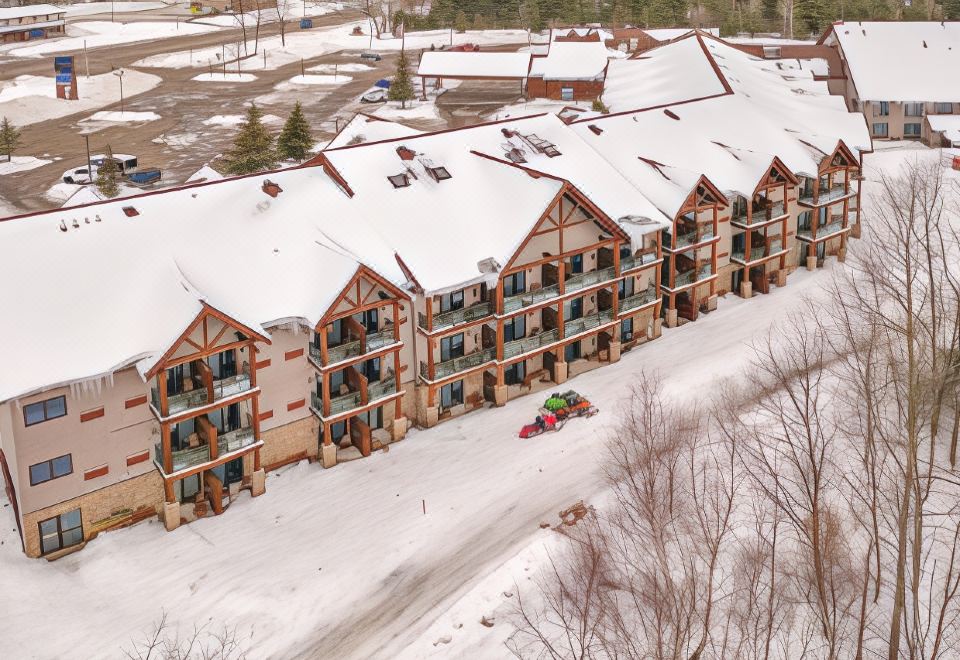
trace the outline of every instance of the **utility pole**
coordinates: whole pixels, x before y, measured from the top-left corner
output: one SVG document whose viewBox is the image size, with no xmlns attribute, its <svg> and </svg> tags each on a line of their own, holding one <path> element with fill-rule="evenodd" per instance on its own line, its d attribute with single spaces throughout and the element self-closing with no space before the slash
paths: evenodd
<svg viewBox="0 0 960 660">
<path fill-rule="evenodd" d="M 86 148 L 88 165 L 88 179 L 90 183 L 93 183 L 92 172 L 92 161 L 90 153 L 89 139 L 89 135 L 85 134 L 84 136 L 86 144 Z"/>
<path fill-rule="evenodd" d="M 124 113 L 124 100 L 122 80 L 125 71 L 121 68 L 113 70 L 113 74 L 119 78 L 120 90 L 120 95 L 121 115 L 125 114 Z"/>
<path fill-rule="evenodd" d="M 89 63 L 87 55 L 86 39 L 84 39 L 83 46 L 84 59 L 85 63 L 86 73 L 86 77 L 89 81 L 90 76 L 89 69 Z"/>
</svg>

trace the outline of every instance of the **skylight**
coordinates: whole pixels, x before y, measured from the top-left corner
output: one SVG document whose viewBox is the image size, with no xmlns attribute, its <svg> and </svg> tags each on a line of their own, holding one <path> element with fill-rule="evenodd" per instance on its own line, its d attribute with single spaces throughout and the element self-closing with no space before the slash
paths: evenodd
<svg viewBox="0 0 960 660">
<path fill-rule="evenodd" d="M 388 179 L 392 185 L 396 188 L 402 188 L 410 186 L 410 181 L 408 175 L 405 173 L 397 174 L 397 175 L 388 176 Z"/>
</svg>

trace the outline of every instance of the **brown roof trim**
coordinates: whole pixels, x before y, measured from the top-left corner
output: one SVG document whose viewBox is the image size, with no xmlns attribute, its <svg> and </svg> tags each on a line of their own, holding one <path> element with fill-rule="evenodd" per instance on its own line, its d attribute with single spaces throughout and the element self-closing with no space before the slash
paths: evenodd
<svg viewBox="0 0 960 660">
<path fill-rule="evenodd" d="M 695 34 L 698 41 L 707 59 L 725 90 L 729 94 L 734 94 L 733 90 L 720 68 L 714 57 L 712 55 L 703 40 L 703 33 L 698 29 Z M 706 33 L 708 37 L 715 39 L 721 43 L 728 45 L 724 42 Z"/>
</svg>

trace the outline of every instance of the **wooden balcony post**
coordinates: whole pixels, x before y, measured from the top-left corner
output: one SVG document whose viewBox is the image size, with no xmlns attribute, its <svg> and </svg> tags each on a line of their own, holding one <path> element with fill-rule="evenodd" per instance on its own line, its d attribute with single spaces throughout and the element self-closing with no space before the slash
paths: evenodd
<svg viewBox="0 0 960 660">
<path fill-rule="evenodd" d="M 167 373 L 166 369 L 162 369 L 157 376 L 158 380 L 160 411 L 161 417 L 167 417 L 169 413 L 169 407 L 167 391 Z"/>
<path fill-rule="evenodd" d="M 169 474 L 173 472 L 173 466 L 170 423 L 161 423 L 161 436 L 162 460 L 164 468 L 164 473 Z"/>
<path fill-rule="evenodd" d="M 319 331 L 320 339 L 320 347 L 322 364 L 326 367 L 329 363 L 328 334 L 326 326 L 325 326 Z"/>
<path fill-rule="evenodd" d="M 496 354 L 498 362 L 504 359 L 504 319 L 497 319 L 496 342 Z M 526 314 L 524 311 L 524 317 Z"/>
<path fill-rule="evenodd" d="M 321 374 L 322 390 L 322 411 L 324 416 L 327 417 L 330 415 L 330 375 L 328 371 Z"/>
<path fill-rule="evenodd" d="M 434 337 L 426 337 L 427 345 L 428 369 L 428 376 L 431 381 L 435 379 L 434 360 Z"/>
<path fill-rule="evenodd" d="M 426 330 L 430 333 L 433 329 L 433 314 L 432 309 L 433 297 L 434 296 L 430 295 L 425 297 L 425 308 Z M 431 375 L 432 373 L 432 367 L 431 369 Z"/>
<path fill-rule="evenodd" d="M 558 281 L 559 295 L 562 296 L 565 294 L 565 271 L 566 267 L 565 264 L 565 260 L 561 258 L 558 264 Z"/>
<path fill-rule="evenodd" d="M 256 359 L 257 353 L 255 344 L 252 340 L 248 345 L 248 361 L 250 377 L 250 385 L 251 389 L 257 387 L 256 372 Z M 238 364 L 240 364 L 240 373 L 242 373 L 243 367 L 242 363 L 239 360 L 239 354 L 238 357 Z"/>
<path fill-rule="evenodd" d="M 392 305 L 393 315 L 393 329 L 394 343 L 400 342 L 400 327 L 399 308 L 399 304 L 395 299 Z M 399 371 L 396 372 L 399 374 Z"/>
<path fill-rule="evenodd" d="M 199 369 L 201 376 L 202 385 L 206 389 L 207 395 L 207 402 L 211 403 L 215 400 L 212 371 L 208 363 L 203 359 L 198 359 Z"/>
<path fill-rule="evenodd" d="M 173 489 L 173 479 L 164 479 L 164 483 L 165 499 L 167 503 L 172 503 L 176 501 Z"/>
<path fill-rule="evenodd" d="M 621 272 L 620 256 L 621 246 L 621 242 L 618 238 L 614 240 L 613 254 L 614 268 L 615 272 L 615 276 L 619 276 Z"/>
</svg>

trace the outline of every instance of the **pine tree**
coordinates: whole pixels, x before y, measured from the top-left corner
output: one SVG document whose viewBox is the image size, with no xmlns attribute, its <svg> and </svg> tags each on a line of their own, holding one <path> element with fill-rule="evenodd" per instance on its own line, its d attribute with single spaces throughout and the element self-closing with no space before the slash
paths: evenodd
<svg viewBox="0 0 960 660">
<path fill-rule="evenodd" d="M 113 151 L 108 143 L 104 157 L 103 162 L 98 169 L 96 183 L 97 188 L 102 195 L 107 198 L 114 198 L 119 194 L 118 171 L 117 164 L 113 157 Z"/>
<path fill-rule="evenodd" d="M 224 156 L 225 171 L 230 174 L 245 174 L 275 168 L 277 159 L 277 155 L 274 149 L 273 138 L 262 123 L 263 114 L 255 104 L 251 104 L 245 121 L 241 126 L 235 139 L 233 148 Z"/>
<path fill-rule="evenodd" d="M 280 158 L 296 160 L 300 162 L 306 159 L 313 144 L 310 127 L 303 113 L 301 103 L 297 101 L 286 122 L 277 140 L 277 151 Z"/>
<path fill-rule="evenodd" d="M 405 52 L 401 51 L 397 64 L 397 68 L 395 76 L 390 86 L 388 96 L 389 100 L 394 101 L 400 101 L 402 109 L 406 107 L 406 102 L 414 98 L 414 93 L 413 86 L 408 69 L 408 61 Z"/>
<path fill-rule="evenodd" d="M 20 141 L 21 134 L 20 130 L 11 123 L 5 115 L 0 123 L 0 154 L 6 155 L 8 159 L 12 156 L 12 152 L 16 149 Z"/>
<path fill-rule="evenodd" d="M 454 24 L 454 29 L 459 33 L 464 33 L 467 29 L 467 18 L 465 13 L 462 9 L 456 13 Z"/>
</svg>

